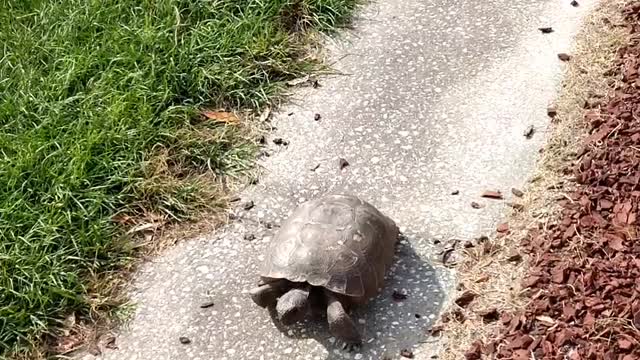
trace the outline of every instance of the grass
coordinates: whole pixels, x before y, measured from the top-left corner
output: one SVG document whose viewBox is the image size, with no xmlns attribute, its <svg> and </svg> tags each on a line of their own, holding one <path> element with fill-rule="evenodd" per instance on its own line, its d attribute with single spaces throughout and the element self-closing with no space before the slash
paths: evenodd
<svg viewBox="0 0 640 360">
<path fill-rule="evenodd" d="M 485 345 L 496 338 L 496 332 L 504 326 L 499 322 L 484 323 L 478 312 L 496 308 L 501 313 L 514 313 L 524 308 L 530 299 L 522 296 L 521 283 L 529 267 L 527 262 L 507 262 L 508 256 L 519 251 L 520 243 L 529 233 L 530 229 L 538 229 L 543 232 L 558 219 L 560 208 L 556 201 L 570 191 L 573 183 L 565 170 L 571 167 L 583 140 L 588 134 L 584 118 L 584 102 L 595 94 L 607 96 L 608 82 L 616 80 L 607 74 L 615 62 L 617 50 L 628 41 L 624 28 L 609 25 L 623 23 L 622 9 L 627 0 L 606 0 L 591 12 L 576 38 L 571 60 L 568 64 L 560 92 L 555 102 L 558 112 L 550 131 L 547 144 L 521 202 L 524 207 L 524 211 L 514 211 L 508 218 L 511 234 L 490 240 L 490 246 L 472 249 L 467 252 L 457 271 L 461 289 L 472 291 L 479 295 L 467 309 L 461 309 L 452 304 L 453 309 L 465 312 L 466 320 L 460 321 L 454 320 L 445 324 L 442 334 L 447 341 L 438 358 L 445 360 L 454 360 L 465 358 L 464 353 L 470 349 L 473 342 L 480 339 Z"/>
<path fill-rule="evenodd" d="M 353 0 L 0 0 L 0 223 L 0 357 L 24 355 L 41 341 L 43 335 L 69 313 L 87 315 L 96 310 L 107 311 L 113 307 L 106 287 L 95 281 L 127 265 L 135 253 L 135 245 L 118 222 L 141 216 L 161 216 L 175 221 L 193 218 L 200 210 L 225 205 L 219 184 L 222 177 L 239 176 L 251 167 L 255 146 L 244 126 L 227 126 L 201 118 L 198 111 L 204 107 L 258 110 L 277 96 L 284 82 L 310 70 L 315 65 L 305 58 L 300 33 L 307 29 L 330 30 L 345 20 L 357 4 Z M 94 299 L 100 295 L 108 297 L 96 306 Z"/>
</svg>

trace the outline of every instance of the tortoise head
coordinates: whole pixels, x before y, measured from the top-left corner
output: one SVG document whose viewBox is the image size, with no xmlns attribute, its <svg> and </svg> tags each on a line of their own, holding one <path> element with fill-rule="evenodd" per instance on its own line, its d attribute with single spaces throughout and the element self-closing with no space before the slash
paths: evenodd
<svg viewBox="0 0 640 360">
<path fill-rule="evenodd" d="M 303 320 L 308 310 L 310 289 L 306 287 L 301 288 L 294 288 L 285 293 L 277 300 L 276 311 L 280 322 L 285 325 L 289 325 L 299 321 Z"/>
</svg>

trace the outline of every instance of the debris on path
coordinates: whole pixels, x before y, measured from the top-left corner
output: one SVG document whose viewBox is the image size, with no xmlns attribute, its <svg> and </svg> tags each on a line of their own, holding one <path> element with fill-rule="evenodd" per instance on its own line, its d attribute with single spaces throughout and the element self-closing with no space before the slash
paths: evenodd
<svg viewBox="0 0 640 360">
<path fill-rule="evenodd" d="M 623 83 L 600 109 L 591 110 L 584 119 L 591 127 L 590 134 L 585 140 L 574 170 L 576 188 L 568 197 L 558 201 L 562 211 L 559 219 L 545 229 L 533 229 L 523 241 L 522 246 L 532 259 L 524 284 L 529 304 L 520 312 L 502 315 L 502 328 L 495 342 L 472 347 L 468 353 L 474 356 L 480 352 L 499 359 L 612 359 L 627 360 L 640 359 L 640 288 L 637 281 L 640 276 L 640 244 L 638 240 L 638 213 L 640 209 L 640 120 L 632 115 L 640 108 L 640 93 L 637 88 L 638 70 L 640 63 L 640 39 L 634 35 L 630 44 L 619 51 L 619 60 L 616 67 L 621 69 Z M 640 34 L 640 1 L 626 7 L 625 14 L 633 34 Z"/>
<path fill-rule="evenodd" d="M 513 195 L 520 198 L 524 196 L 524 192 L 516 188 L 512 188 L 511 191 Z"/>
<path fill-rule="evenodd" d="M 392 296 L 393 300 L 398 301 L 402 301 L 407 299 L 408 297 L 408 296 L 405 292 L 397 290 L 394 290 L 392 294 Z"/>
<path fill-rule="evenodd" d="M 504 198 L 501 192 L 499 191 L 492 191 L 486 190 L 481 196 L 481 197 L 491 199 L 500 200 Z"/>
<path fill-rule="evenodd" d="M 346 159 L 342 158 L 340 158 L 338 162 L 338 165 L 340 170 L 344 170 L 346 167 L 350 166 L 350 164 Z"/>
<path fill-rule="evenodd" d="M 320 85 L 318 79 L 314 76 L 307 75 L 296 79 L 294 79 L 287 82 L 286 81 L 286 85 L 290 87 L 306 87 L 310 86 L 314 88 L 316 88 L 320 87 Z"/>
<path fill-rule="evenodd" d="M 216 304 L 212 301 L 208 301 L 206 302 L 201 304 L 200 307 L 200 308 L 204 309 L 209 308 L 214 306 Z"/>
<path fill-rule="evenodd" d="M 531 125 L 527 127 L 523 134 L 527 139 L 531 139 L 533 136 L 535 132 L 535 127 L 532 125 Z"/>
<path fill-rule="evenodd" d="M 289 145 L 289 142 L 281 138 L 275 138 L 274 140 L 273 138 L 273 143 L 276 145 L 286 146 Z"/>
<path fill-rule="evenodd" d="M 400 355 L 405 358 L 413 359 L 414 357 L 414 355 L 412 351 L 406 349 L 402 349 L 404 350 L 401 350 Z"/>
<path fill-rule="evenodd" d="M 247 211 L 250 210 L 255 207 L 255 203 L 253 201 L 249 200 L 242 205 L 243 209 Z"/>
</svg>

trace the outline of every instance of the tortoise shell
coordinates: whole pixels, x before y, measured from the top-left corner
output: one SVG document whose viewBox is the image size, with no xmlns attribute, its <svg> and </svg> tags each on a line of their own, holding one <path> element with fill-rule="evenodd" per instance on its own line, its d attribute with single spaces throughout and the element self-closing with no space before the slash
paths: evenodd
<svg viewBox="0 0 640 360">
<path fill-rule="evenodd" d="M 309 201 L 299 206 L 285 222 L 270 244 L 261 273 L 264 280 L 268 282 L 283 278 L 293 282 L 305 282 L 315 286 L 326 288 L 336 293 L 352 297 L 353 302 L 364 302 L 376 295 L 383 286 L 384 277 L 393 260 L 394 248 L 398 238 L 399 230 L 395 223 L 370 204 L 354 196 L 348 195 L 330 195 L 325 197 Z"/>
</svg>

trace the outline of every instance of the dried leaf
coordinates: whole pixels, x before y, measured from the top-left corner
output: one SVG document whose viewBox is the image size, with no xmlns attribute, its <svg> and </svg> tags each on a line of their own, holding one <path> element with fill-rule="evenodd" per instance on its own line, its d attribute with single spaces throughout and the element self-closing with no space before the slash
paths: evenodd
<svg viewBox="0 0 640 360">
<path fill-rule="evenodd" d="M 217 111 L 204 111 L 203 114 L 207 119 L 222 123 L 233 125 L 239 123 L 239 119 L 233 112 Z"/>
</svg>

